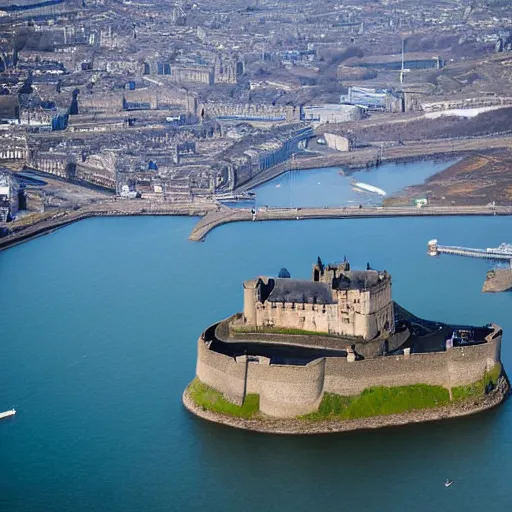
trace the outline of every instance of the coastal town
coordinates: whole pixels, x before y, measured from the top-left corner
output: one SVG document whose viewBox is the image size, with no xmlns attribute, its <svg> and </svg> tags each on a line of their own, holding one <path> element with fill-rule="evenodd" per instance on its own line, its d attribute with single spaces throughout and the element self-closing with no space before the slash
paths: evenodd
<svg viewBox="0 0 512 512">
<path fill-rule="evenodd" d="M 240 1 L 212 5 L 179 1 L 167 4 L 66 0 L 43 2 L 20 0 L 17 4 L 0 6 L 0 236 L 9 236 L 28 227 L 77 210 L 118 202 L 111 210 L 144 213 L 148 203 L 161 210 L 221 208 L 222 200 L 246 198 L 248 190 L 288 170 L 338 166 L 349 174 L 353 168 L 377 166 L 382 162 L 465 156 L 455 167 L 431 178 L 429 183 L 385 200 L 385 205 L 407 206 L 419 197 L 436 206 L 512 204 L 506 173 L 510 160 L 512 98 L 509 93 L 512 78 L 512 16 L 503 1 L 484 5 L 463 2 L 425 3 L 417 10 L 415 2 L 325 2 L 322 6 L 308 0 L 288 3 L 259 0 L 253 5 Z M 461 175 L 466 186 L 455 189 L 451 175 Z M 131 205 L 142 198 L 147 204 Z"/>
</svg>

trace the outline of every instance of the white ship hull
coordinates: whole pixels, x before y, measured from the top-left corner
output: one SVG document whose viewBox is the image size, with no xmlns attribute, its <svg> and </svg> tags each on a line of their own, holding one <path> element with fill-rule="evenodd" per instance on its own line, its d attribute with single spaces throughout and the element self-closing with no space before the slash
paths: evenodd
<svg viewBox="0 0 512 512">
<path fill-rule="evenodd" d="M 384 196 L 387 195 L 385 191 L 375 186 L 360 182 L 354 182 L 353 181 L 352 186 L 357 189 L 369 192 Z"/>
<path fill-rule="evenodd" d="M 0 413 L 0 419 L 6 418 L 12 416 L 13 416 L 16 414 L 16 410 L 14 409 L 13 409 L 3 412 Z"/>
</svg>

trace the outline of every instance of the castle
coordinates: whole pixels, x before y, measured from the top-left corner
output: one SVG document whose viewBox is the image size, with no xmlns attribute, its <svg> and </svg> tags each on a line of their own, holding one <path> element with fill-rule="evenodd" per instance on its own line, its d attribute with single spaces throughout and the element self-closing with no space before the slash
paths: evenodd
<svg viewBox="0 0 512 512">
<path fill-rule="evenodd" d="M 287 278 L 258 278 L 244 282 L 244 323 L 255 328 L 276 327 L 357 337 L 369 340 L 379 337 L 387 337 L 394 332 L 394 314 L 391 293 L 391 279 L 388 273 L 369 269 L 365 271 L 351 270 L 349 262 L 324 266 L 320 259 L 313 267 L 312 281 L 298 280 Z"/>
<path fill-rule="evenodd" d="M 244 311 L 208 327 L 199 338 L 196 377 L 202 383 L 212 388 L 233 404 L 242 405 L 248 394 L 258 394 L 259 410 L 264 416 L 276 418 L 294 418 L 317 411 L 326 393 L 347 397 L 359 395 L 369 387 L 396 387 L 420 384 L 445 387 L 452 397 L 452 389 L 482 382 L 489 371 L 499 369 L 502 333 L 501 328 L 493 323 L 480 327 L 451 325 L 419 319 L 394 302 L 391 293 L 391 277 L 388 272 L 373 270 L 352 270 L 348 262 L 324 265 L 319 258 L 313 269 L 312 281 L 292 279 L 286 269 L 282 269 L 278 277 L 260 277 L 244 282 Z"/>
</svg>

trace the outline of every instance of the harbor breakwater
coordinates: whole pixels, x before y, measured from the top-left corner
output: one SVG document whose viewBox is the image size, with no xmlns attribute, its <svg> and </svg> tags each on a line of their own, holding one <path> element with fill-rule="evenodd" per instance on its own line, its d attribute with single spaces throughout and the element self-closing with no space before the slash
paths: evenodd
<svg viewBox="0 0 512 512">
<path fill-rule="evenodd" d="M 0 239 L 0 251 L 87 218 L 96 217 L 137 216 L 143 215 L 152 216 L 189 216 L 200 217 L 199 221 L 193 229 L 189 237 L 190 241 L 203 241 L 210 232 L 217 227 L 232 222 L 283 220 L 370 218 L 393 217 L 446 216 L 479 216 L 512 215 L 512 207 L 502 206 L 491 207 L 487 206 L 429 207 L 422 208 L 410 207 L 369 207 L 359 208 L 355 207 L 293 208 L 270 208 L 258 209 L 255 215 L 248 209 L 223 207 L 214 202 L 175 204 L 177 203 L 153 203 L 142 200 L 127 200 L 96 203 L 75 210 L 57 212 L 51 217 L 17 229 L 12 233 Z"/>
<path fill-rule="evenodd" d="M 261 208 L 253 213 L 250 209 L 224 209 L 206 214 L 193 229 L 188 240 L 197 241 L 203 241 L 208 233 L 217 227 L 232 222 L 251 221 L 286 220 L 324 219 L 346 219 L 392 217 L 452 216 L 479 216 L 512 215 L 512 207 L 500 206 L 493 207 L 483 206 L 433 207 L 429 206 L 424 208 L 410 207 L 335 207 L 313 208 Z"/>
</svg>

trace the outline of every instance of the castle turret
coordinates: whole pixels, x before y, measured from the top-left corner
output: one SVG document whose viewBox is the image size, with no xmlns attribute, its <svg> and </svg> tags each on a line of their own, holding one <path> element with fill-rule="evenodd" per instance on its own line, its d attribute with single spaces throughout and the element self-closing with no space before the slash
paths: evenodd
<svg viewBox="0 0 512 512">
<path fill-rule="evenodd" d="M 256 306 L 258 290 L 258 285 L 259 279 L 251 279 L 253 280 L 248 280 L 243 283 L 244 291 L 244 320 L 246 324 L 256 326 L 257 321 L 256 310 Z"/>
</svg>

